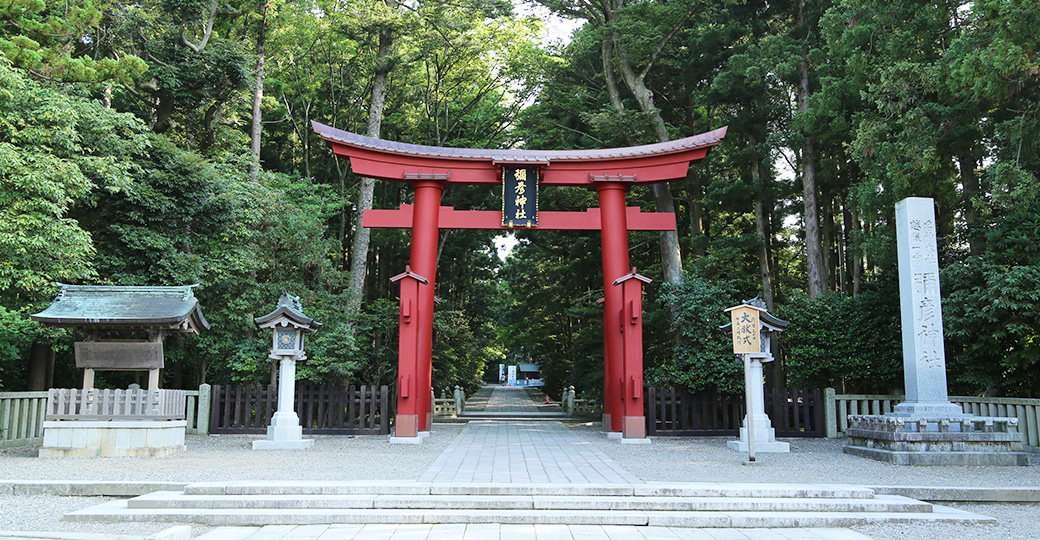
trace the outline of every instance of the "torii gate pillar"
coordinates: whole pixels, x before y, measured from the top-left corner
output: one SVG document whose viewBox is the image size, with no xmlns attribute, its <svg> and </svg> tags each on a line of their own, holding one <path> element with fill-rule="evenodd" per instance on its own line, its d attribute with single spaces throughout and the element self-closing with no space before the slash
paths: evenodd
<svg viewBox="0 0 1040 540">
<path fill-rule="evenodd" d="M 419 288 L 417 307 L 420 315 L 418 323 L 418 345 L 415 371 L 418 383 L 417 388 L 422 390 L 417 397 L 418 431 L 430 431 L 432 424 L 432 407 L 430 391 L 432 387 L 432 345 L 437 253 L 439 236 L 439 216 L 443 182 L 434 180 L 422 180 L 414 183 L 415 199 L 413 210 L 412 235 L 410 256 L 411 268 L 414 272 L 428 280 L 428 285 Z"/>
<path fill-rule="evenodd" d="M 622 288 L 612 286 L 614 282 L 629 272 L 628 230 L 625 207 L 626 184 L 619 181 L 596 182 L 601 212 L 602 255 L 604 286 L 604 402 L 603 429 L 607 432 L 622 432 L 623 403 L 621 397 L 625 355 L 623 335 L 618 314 L 623 304 Z"/>
</svg>

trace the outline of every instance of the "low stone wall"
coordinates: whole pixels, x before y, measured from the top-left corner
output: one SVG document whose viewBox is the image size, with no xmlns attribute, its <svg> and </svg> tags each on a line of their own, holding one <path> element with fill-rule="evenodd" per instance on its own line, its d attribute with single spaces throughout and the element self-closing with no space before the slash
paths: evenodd
<svg viewBox="0 0 1040 540">
<path fill-rule="evenodd" d="M 186 420 L 65 420 L 65 421 L 44 421 L 43 447 L 39 451 L 39 457 L 163 457 L 185 449 Z"/>
<path fill-rule="evenodd" d="M 1028 454 L 1023 453 L 1017 418 L 983 417 L 973 416 L 959 419 L 941 418 L 911 418 L 874 415 L 849 415 L 847 435 L 849 443 L 843 449 L 845 453 L 901 465 L 968 465 L 1029 466 Z"/>
<path fill-rule="evenodd" d="M 1032 452 L 1040 452 L 1040 399 L 1016 398 L 999 398 L 964 396 L 950 396 L 949 401 L 962 407 L 964 413 L 984 417 L 1006 417 L 1018 419 L 1017 429 L 1021 433 L 1024 450 Z M 892 411 L 896 404 L 904 400 L 904 395 L 880 395 L 836 394 L 833 388 L 824 388 L 825 409 L 824 418 L 827 438 L 832 438 L 844 435 L 848 428 L 850 417 L 860 415 L 883 415 Z"/>
</svg>

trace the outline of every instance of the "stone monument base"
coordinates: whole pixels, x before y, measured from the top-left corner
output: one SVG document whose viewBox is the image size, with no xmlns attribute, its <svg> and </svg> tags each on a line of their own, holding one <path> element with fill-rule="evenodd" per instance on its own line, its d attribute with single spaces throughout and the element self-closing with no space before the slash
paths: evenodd
<svg viewBox="0 0 1040 540">
<path fill-rule="evenodd" d="M 843 450 L 848 454 L 901 465 L 970 465 L 1029 466 L 1029 456 L 1023 451 L 1017 418 L 964 416 L 957 418 L 911 417 L 870 415 L 850 415 L 847 431 L 848 441 Z"/>
<path fill-rule="evenodd" d="M 771 425 L 770 419 L 764 414 L 757 414 L 754 418 L 754 445 L 756 453 L 790 453 L 790 443 L 775 440 L 775 430 Z M 739 430 L 739 439 L 727 441 L 727 448 L 742 452 L 749 452 L 747 425 L 747 417 L 745 416 L 742 426 Z"/>
<path fill-rule="evenodd" d="M 186 420 L 63 420 L 43 422 L 44 440 L 38 454 L 41 458 L 64 457 L 163 457 L 185 449 Z"/>
</svg>

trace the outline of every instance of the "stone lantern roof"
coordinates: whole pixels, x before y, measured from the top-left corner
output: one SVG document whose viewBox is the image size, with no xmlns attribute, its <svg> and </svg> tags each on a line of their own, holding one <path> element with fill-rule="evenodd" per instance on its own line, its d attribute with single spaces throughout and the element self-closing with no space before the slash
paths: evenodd
<svg viewBox="0 0 1040 540">
<path fill-rule="evenodd" d="M 305 329 L 309 331 L 315 331 L 323 325 L 317 322 L 303 314 L 302 304 L 299 298 L 290 295 L 285 291 L 281 297 L 275 310 L 268 314 L 263 316 L 254 318 L 255 323 L 264 328 L 269 328 L 277 325 L 286 326 L 291 323 L 294 327 Z"/>
</svg>

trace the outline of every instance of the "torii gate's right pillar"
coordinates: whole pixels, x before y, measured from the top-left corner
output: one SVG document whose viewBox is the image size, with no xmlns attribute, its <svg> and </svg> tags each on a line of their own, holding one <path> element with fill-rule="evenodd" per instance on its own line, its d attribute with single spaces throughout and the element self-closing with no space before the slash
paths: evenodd
<svg viewBox="0 0 1040 540">
<path fill-rule="evenodd" d="M 595 178 L 601 213 L 602 258 L 604 285 L 604 403 L 603 427 L 605 432 L 621 432 L 624 407 L 622 400 L 624 365 L 624 343 L 619 314 L 623 306 L 623 294 L 621 288 L 613 286 L 614 282 L 629 273 L 628 227 L 625 206 L 626 183 L 620 178 L 616 181 L 612 178 Z"/>
</svg>

